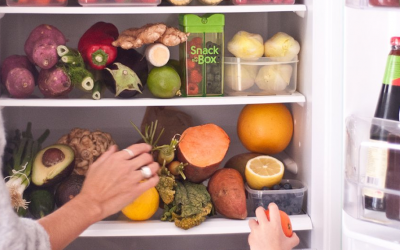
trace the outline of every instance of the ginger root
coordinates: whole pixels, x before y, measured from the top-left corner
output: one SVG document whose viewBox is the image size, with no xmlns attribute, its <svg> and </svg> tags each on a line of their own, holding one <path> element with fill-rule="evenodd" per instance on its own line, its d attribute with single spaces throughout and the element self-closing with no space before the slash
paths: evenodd
<svg viewBox="0 0 400 250">
<path fill-rule="evenodd" d="M 74 151 L 75 155 L 75 160 L 74 173 L 81 175 L 85 175 L 90 165 L 103 153 L 112 145 L 116 144 L 115 143 L 110 134 L 97 130 L 93 132 L 87 129 L 75 128 L 70 131 L 70 133 L 63 136 L 58 140 L 58 144 L 65 144 L 71 146 Z"/>
<path fill-rule="evenodd" d="M 131 28 L 124 30 L 114 42 L 111 44 L 116 47 L 120 47 L 124 49 L 139 48 L 146 44 L 151 44 L 157 42 L 164 44 L 166 46 L 174 46 L 186 41 L 189 34 L 187 34 L 174 27 L 169 27 L 163 23 L 150 23 L 152 24 L 147 24 L 139 28 Z"/>
<path fill-rule="evenodd" d="M 174 27 L 167 27 L 166 31 L 164 33 L 156 42 L 162 43 L 163 44 L 167 46 L 174 46 L 184 42 L 187 41 L 188 34 L 185 33 Z"/>
</svg>

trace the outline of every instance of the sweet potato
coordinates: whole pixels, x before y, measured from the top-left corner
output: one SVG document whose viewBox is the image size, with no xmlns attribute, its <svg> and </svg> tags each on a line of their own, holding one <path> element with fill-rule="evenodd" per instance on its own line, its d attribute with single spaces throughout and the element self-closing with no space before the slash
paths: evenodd
<svg viewBox="0 0 400 250">
<path fill-rule="evenodd" d="M 208 192 L 210 193 L 211 199 L 216 210 L 220 214 L 228 218 L 235 219 L 245 219 L 247 215 L 246 199 L 244 183 L 242 178 L 240 174 L 237 170 L 228 168 L 224 168 L 218 170 L 213 174 L 208 183 Z"/>
<path fill-rule="evenodd" d="M 222 128 L 212 123 L 191 127 L 187 129 L 182 133 L 180 142 L 178 143 L 177 157 L 180 162 L 188 163 L 184 170 L 184 173 L 189 181 L 196 183 L 200 183 L 209 178 L 218 168 L 225 156 L 229 147 L 230 142 L 230 138 Z"/>
<path fill-rule="evenodd" d="M 34 65 L 30 62 L 26 56 L 20 55 L 11 55 L 4 60 L 2 64 L 1 71 L 1 76 L 2 82 L 5 86 L 11 96 L 17 98 L 27 98 L 33 93 L 38 73 Z"/>
<path fill-rule="evenodd" d="M 27 39 L 24 46 L 24 50 L 30 61 L 39 67 L 43 69 L 49 69 L 53 67 L 58 61 L 57 48 L 58 45 L 66 45 L 66 40 L 62 32 L 55 27 L 51 25 L 46 24 L 42 24 L 33 29 Z"/>
<path fill-rule="evenodd" d="M 59 67 L 54 67 L 50 69 L 42 69 L 39 73 L 38 82 L 38 86 L 41 93 L 46 97 L 53 98 L 66 96 L 70 93 L 73 88 L 73 85 L 70 78 L 64 69 Z"/>
</svg>

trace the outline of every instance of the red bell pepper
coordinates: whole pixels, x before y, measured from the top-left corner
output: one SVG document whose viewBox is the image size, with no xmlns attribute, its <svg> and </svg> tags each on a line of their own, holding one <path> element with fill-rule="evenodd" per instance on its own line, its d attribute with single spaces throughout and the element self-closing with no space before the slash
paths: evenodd
<svg viewBox="0 0 400 250">
<path fill-rule="evenodd" d="M 117 48 L 112 45 L 112 42 L 118 38 L 119 34 L 118 29 L 113 24 L 104 22 L 97 22 L 92 26 L 83 34 L 78 43 L 78 50 L 81 54 L 85 62 L 89 64 L 90 67 L 96 70 L 104 69 L 107 65 L 111 64 L 116 59 L 117 55 Z"/>
</svg>

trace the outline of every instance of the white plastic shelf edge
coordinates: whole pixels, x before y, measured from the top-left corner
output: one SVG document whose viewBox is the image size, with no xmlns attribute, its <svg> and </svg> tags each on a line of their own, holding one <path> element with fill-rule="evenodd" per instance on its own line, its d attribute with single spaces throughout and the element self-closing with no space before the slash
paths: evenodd
<svg viewBox="0 0 400 250">
<path fill-rule="evenodd" d="M 0 97 L 0 107 L 110 107 L 149 106 L 186 106 L 225 105 L 255 104 L 262 103 L 305 103 L 305 96 L 297 92 L 290 95 L 255 96 L 234 96 L 212 97 L 200 97 L 178 98 L 167 99 L 147 98 L 133 98 L 129 99 L 111 98 L 104 98 L 100 100 L 84 99 L 48 99 L 44 98 L 28 99 L 16 99 L 4 97 Z"/>
<path fill-rule="evenodd" d="M 10 13 L 11 14 L 163 14 L 186 13 L 238 13 L 261 12 L 277 12 L 292 11 L 297 13 L 306 11 L 306 6 L 302 4 L 295 4 L 291 5 L 228 5 L 206 6 L 104 6 L 84 7 L 80 6 L 46 7 L 22 7 L 4 6 L 0 7 L 0 13 L 6 14 Z"/>
<path fill-rule="evenodd" d="M 249 233 L 250 231 L 248 224 L 249 218 L 242 220 L 235 220 L 220 218 L 212 218 L 208 219 L 200 225 L 192 228 L 188 230 L 184 230 L 177 227 L 171 222 L 166 222 L 158 220 L 152 220 L 140 222 L 128 221 L 101 221 L 91 226 L 80 235 L 80 237 L 101 237 L 124 236 L 157 236 L 180 235 L 198 235 L 221 234 L 226 234 Z M 305 214 L 301 215 L 292 215 L 290 217 L 294 231 L 309 230 L 313 229 L 310 217 Z"/>
</svg>

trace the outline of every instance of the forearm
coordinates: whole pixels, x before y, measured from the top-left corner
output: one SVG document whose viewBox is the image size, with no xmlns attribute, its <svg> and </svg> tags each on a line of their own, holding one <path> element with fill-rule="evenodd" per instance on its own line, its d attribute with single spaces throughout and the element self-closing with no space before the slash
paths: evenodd
<svg viewBox="0 0 400 250">
<path fill-rule="evenodd" d="M 97 206 L 90 204 L 82 197 L 78 195 L 73 199 L 49 215 L 43 218 L 38 221 L 48 233 L 51 245 L 53 250 L 63 249 L 83 232 L 87 227 L 101 219 L 101 211 Z"/>
</svg>

